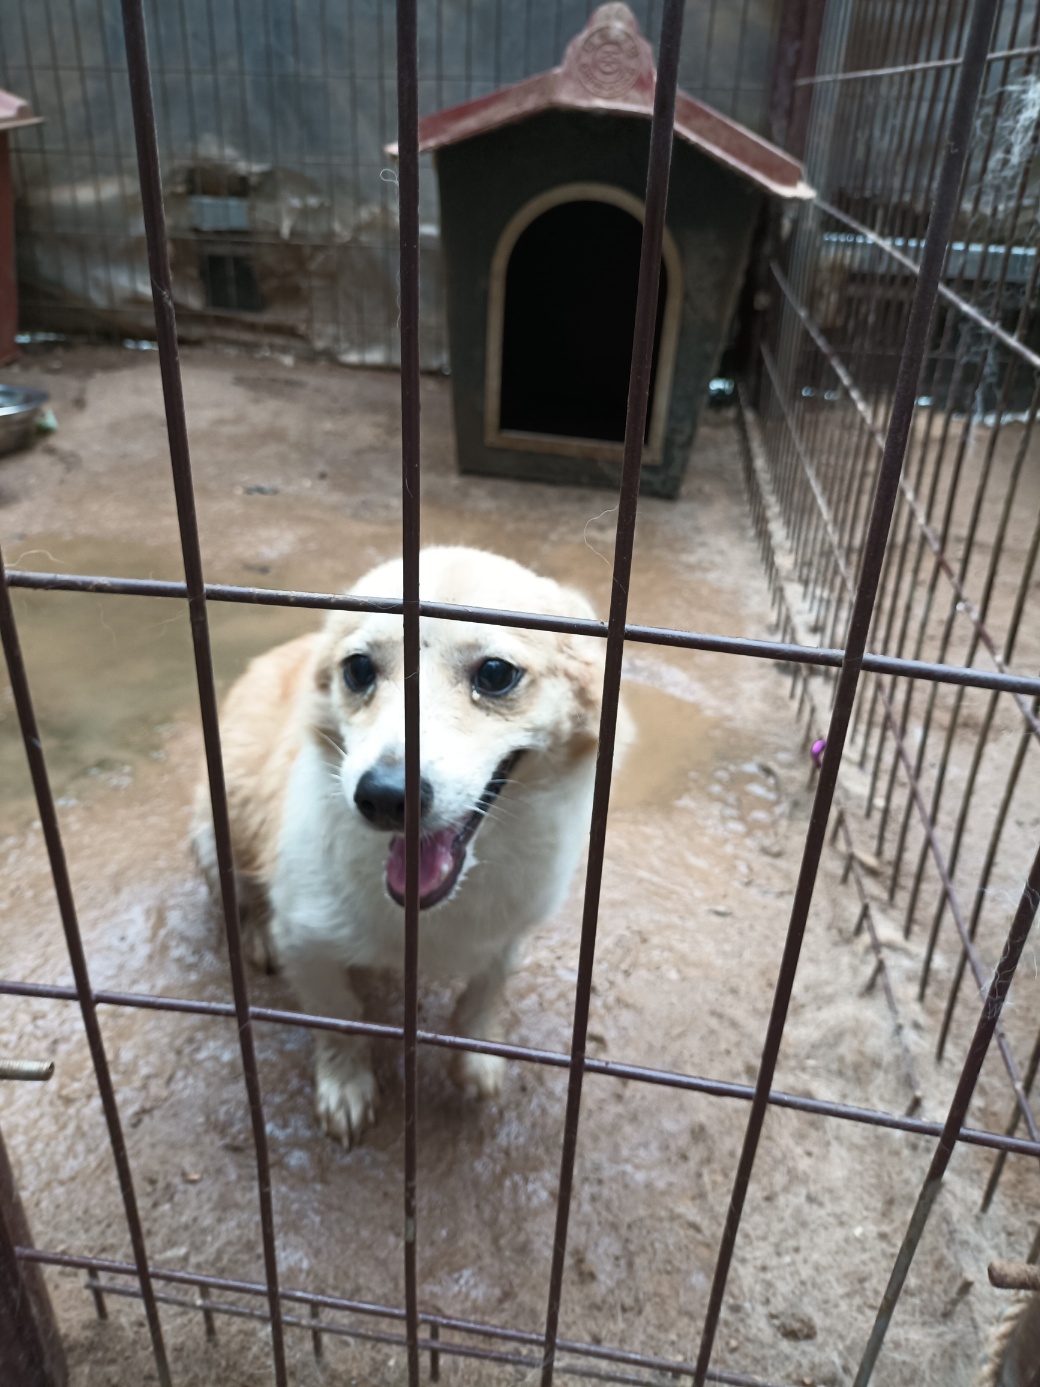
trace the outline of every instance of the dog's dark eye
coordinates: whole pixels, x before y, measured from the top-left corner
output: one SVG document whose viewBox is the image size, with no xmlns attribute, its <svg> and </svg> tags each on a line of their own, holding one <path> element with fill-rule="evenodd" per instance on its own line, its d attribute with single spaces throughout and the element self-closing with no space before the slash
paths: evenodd
<svg viewBox="0 0 1040 1387">
<path fill-rule="evenodd" d="M 473 687 L 476 692 L 487 695 L 502 695 L 511 691 L 519 683 L 524 671 L 503 659 L 491 658 L 484 661 L 476 671 L 473 677 Z"/>
<path fill-rule="evenodd" d="M 355 693 L 366 692 L 375 682 L 377 673 L 374 663 L 368 655 L 362 654 L 354 654 L 345 660 L 343 666 L 343 674 L 346 685 Z"/>
</svg>

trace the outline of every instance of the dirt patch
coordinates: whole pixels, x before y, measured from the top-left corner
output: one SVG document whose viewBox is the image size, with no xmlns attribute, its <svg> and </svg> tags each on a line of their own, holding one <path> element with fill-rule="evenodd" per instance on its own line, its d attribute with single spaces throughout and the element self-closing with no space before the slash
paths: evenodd
<svg viewBox="0 0 1040 1387">
<path fill-rule="evenodd" d="M 768 662 L 640 647 L 630 650 L 624 684 L 640 738 L 618 781 L 610 828 L 590 1035 L 595 1055 L 747 1083 L 757 1070 L 810 805 L 811 773 L 784 677 Z M 185 612 L 174 602 L 18 592 L 17 609 L 50 760 L 95 986 L 226 1001 L 231 991 L 215 920 L 184 850 L 189 803 L 201 753 Z M 397 380 L 393 375 L 188 351 L 184 376 L 207 575 L 211 580 L 316 589 L 341 586 L 399 548 Z M 849 1383 L 931 1153 L 924 1139 L 772 1109 L 765 1125 L 713 1365 L 794 1383 Z M 561 1331 L 567 1337 L 685 1358 L 694 1354 L 748 1109 L 744 1103 L 590 1076 L 586 1084 Z M 468 1106 L 450 1088 L 443 1054 L 421 1052 L 419 1259 L 422 1306 L 537 1332 L 544 1318 L 566 1075 L 543 1067 L 512 1066 L 500 1104 Z M 44 569 L 180 577 L 156 360 L 86 349 L 23 365 L 19 379 L 51 388 L 62 429 L 53 441 L 0 464 L 0 536 L 6 561 Z M 252 1148 L 233 1023 L 103 1007 L 102 1013 L 153 1263 L 257 1281 L 262 1275 Z M 287 1027 L 258 1027 L 284 1285 L 402 1305 L 402 1080 L 395 1046 L 376 1052 L 384 1102 L 377 1128 L 349 1156 L 318 1134 L 313 1119 L 308 1037 Z M 127 1257 L 128 1243 L 79 1016 L 70 1004 L 2 997 L 4 1051 L 56 1059 L 50 1085 L 3 1089 L 3 1128 L 40 1247 Z M 746 515 L 734 421 L 708 417 L 679 502 L 641 502 L 631 619 L 748 636 L 769 634 L 769 600 Z M 896 1316 L 876 1381 L 886 1387 L 967 1387 L 1000 1301 L 984 1282 L 988 1257 L 1023 1254 L 1018 1166 L 988 1216 L 976 1213 L 987 1159 L 960 1150 Z M 829 853 L 820 876 L 776 1085 L 812 1096 L 901 1111 L 910 1097 L 882 996 L 866 990 L 872 961 L 851 938 L 857 907 Z M 423 539 L 481 544 L 581 587 L 606 611 L 613 516 L 611 495 L 457 477 L 445 381 L 423 379 Z M 69 972 L 8 696 L 0 725 L 0 944 L 6 977 L 67 983 Z M 507 1035 L 518 1043 L 564 1051 L 569 1041 L 580 915 L 580 881 L 560 914 L 532 936 L 508 992 Z M 154 1379 L 140 1304 L 109 1297 L 109 1322 L 98 1323 L 81 1273 L 48 1273 L 79 1387 L 127 1387 Z M 269 1357 L 263 1327 L 222 1316 L 211 1344 L 197 1312 L 167 1308 L 163 1320 L 176 1383 L 235 1387 L 267 1381 Z M 326 1338 L 324 1367 L 314 1365 L 309 1331 L 288 1331 L 292 1381 L 392 1385 L 406 1380 L 401 1349 Z M 307 614 L 216 605 L 211 613 L 219 678 L 225 686 L 252 654 L 315 623 Z M 908 983 L 901 1003 L 925 1083 L 924 1116 L 943 1116 L 953 1064 L 938 1073 L 927 1057 L 932 1011 L 916 1007 Z M 463 1384 L 528 1381 L 517 1369 L 443 1359 L 442 1381 Z M 449 993 L 423 989 L 422 1024 L 447 1024 Z M 280 979 L 250 978 L 259 1004 L 291 1005 Z M 1040 988 L 1028 969 L 1013 995 L 1035 1014 Z M 400 1015 L 392 985 L 377 998 L 377 1016 Z"/>
</svg>

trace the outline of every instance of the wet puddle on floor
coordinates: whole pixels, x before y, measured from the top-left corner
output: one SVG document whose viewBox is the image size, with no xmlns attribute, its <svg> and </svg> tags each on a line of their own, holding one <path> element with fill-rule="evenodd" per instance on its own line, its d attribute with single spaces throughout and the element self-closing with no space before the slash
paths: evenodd
<svg viewBox="0 0 1040 1387">
<path fill-rule="evenodd" d="M 796 751 L 769 743 L 767 751 L 756 731 L 720 709 L 720 696 L 726 694 L 717 681 L 694 679 L 680 662 L 638 651 L 626 656 L 623 697 L 636 726 L 636 736 L 618 770 L 611 802 L 612 809 L 621 811 L 638 808 L 691 810 L 703 820 L 706 795 L 715 801 L 723 833 L 728 837 L 756 836 L 770 855 L 778 818 L 787 808 L 780 780 L 795 758 Z"/>
<path fill-rule="evenodd" d="M 143 759 L 163 759 L 162 743 L 172 723 L 196 716 L 196 695 L 189 623 L 185 603 L 173 600 L 15 589 L 12 594 L 22 647 L 54 792 L 59 801 L 88 795 L 92 781 L 122 784 Z M 112 545 L 41 536 L 11 547 L 9 566 L 49 572 L 86 573 L 179 580 L 183 577 L 176 551 L 131 544 Z M 215 603 L 211 609 L 212 644 L 218 685 L 223 690 L 256 653 L 314 627 L 313 613 Z M 10 687 L 4 670 L 0 678 L 0 835 L 18 831 L 36 814 Z M 274 570 L 264 575 L 241 575 L 245 581 L 275 585 L 280 581 Z"/>
<path fill-rule="evenodd" d="M 127 784 L 137 764 L 164 759 L 163 742 L 174 724 L 196 718 L 196 696 L 189 624 L 182 601 L 15 589 L 12 596 L 54 793 L 60 804 L 84 800 L 95 786 Z M 638 733 L 617 774 L 613 808 L 674 804 L 689 790 L 691 776 L 709 775 L 713 767 L 733 759 L 732 731 L 719 716 L 717 690 L 705 689 L 683 671 L 681 655 L 658 656 L 639 649 L 627 657 L 624 695 Z M 9 566 L 47 572 L 88 573 L 178 580 L 182 572 L 176 548 L 36 535 L 10 548 Z M 313 628 L 321 618 L 313 612 L 217 603 L 209 609 L 218 689 L 223 692 L 254 655 Z M 36 813 L 10 689 L 4 676 L 0 688 L 0 837 L 21 830 Z M 227 577 L 269 587 L 301 584 L 299 556 L 289 555 Z"/>
</svg>

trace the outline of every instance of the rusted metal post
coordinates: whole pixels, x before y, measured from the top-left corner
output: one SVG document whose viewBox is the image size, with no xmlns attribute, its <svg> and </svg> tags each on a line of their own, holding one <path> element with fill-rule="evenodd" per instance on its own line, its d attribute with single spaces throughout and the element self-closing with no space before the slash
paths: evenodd
<svg viewBox="0 0 1040 1387">
<path fill-rule="evenodd" d="M 813 87 L 797 85 L 797 81 L 815 74 L 826 0 L 784 0 L 772 63 L 768 117 L 769 140 L 801 159 L 805 153 Z M 781 240 L 781 219 L 790 214 L 787 206 L 772 199 L 763 204 L 754 238 L 739 310 L 740 334 L 735 353 L 735 368 L 744 379 L 748 393 L 757 408 L 761 402 L 761 351 L 771 293 L 770 262 Z"/>
<path fill-rule="evenodd" d="M 440 1379 L 440 1353 L 434 1345 L 439 1343 L 440 1333 L 439 1325 L 435 1321 L 429 1325 L 429 1337 L 431 1342 L 430 1355 L 430 1382 L 437 1383 Z"/>
<path fill-rule="evenodd" d="M 0 127 L 0 366 L 17 359 L 18 352 L 16 341 L 18 308 L 17 303 L 17 283 L 14 253 L 14 237 L 13 190 L 8 132 Z"/>
<path fill-rule="evenodd" d="M 15 1248 L 32 1246 L 31 1235 L 3 1142 L 0 1135 L 0 1382 L 19 1387 L 65 1387 L 67 1376 L 64 1352 L 41 1266 L 19 1260 Z"/>
<path fill-rule="evenodd" d="M 769 117 L 769 138 L 800 159 L 805 150 L 811 104 L 812 86 L 796 85 L 815 74 L 825 8 L 824 0 L 786 0 L 781 13 L 780 27 L 773 59 Z"/>
<path fill-rule="evenodd" d="M 0 90 L 0 366 L 13 361 L 19 356 L 16 341 L 18 320 L 17 283 L 14 238 L 14 199 L 9 134 L 13 130 L 41 123 L 24 99 L 7 91 Z"/>
</svg>

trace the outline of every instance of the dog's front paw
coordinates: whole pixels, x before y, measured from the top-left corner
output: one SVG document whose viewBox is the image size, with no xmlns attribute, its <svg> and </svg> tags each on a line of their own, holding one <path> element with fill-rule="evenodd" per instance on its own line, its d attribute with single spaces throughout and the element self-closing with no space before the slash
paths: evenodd
<svg viewBox="0 0 1040 1387">
<path fill-rule="evenodd" d="M 501 1092 L 505 1071 L 505 1062 L 502 1057 L 469 1051 L 457 1051 L 452 1055 L 451 1076 L 453 1081 L 466 1097 L 485 1100 L 497 1097 Z"/>
<path fill-rule="evenodd" d="M 241 934 L 243 951 L 251 964 L 261 973 L 272 974 L 279 972 L 279 963 L 267 921 L 246 917 L 242 919 Z"/>
<path fill-rule="evenodd" d="M 355 1061 L 334 1054 L 319 1056 L 316 1073 L 316 1115 L 323 1131 L 349 1149 L 358 1143 L 365 1129 L 374 1122 L 378 1099 L 378 1089 L 375 1078 L 370 1069 L 358 1066 Z"/>
</svg>

